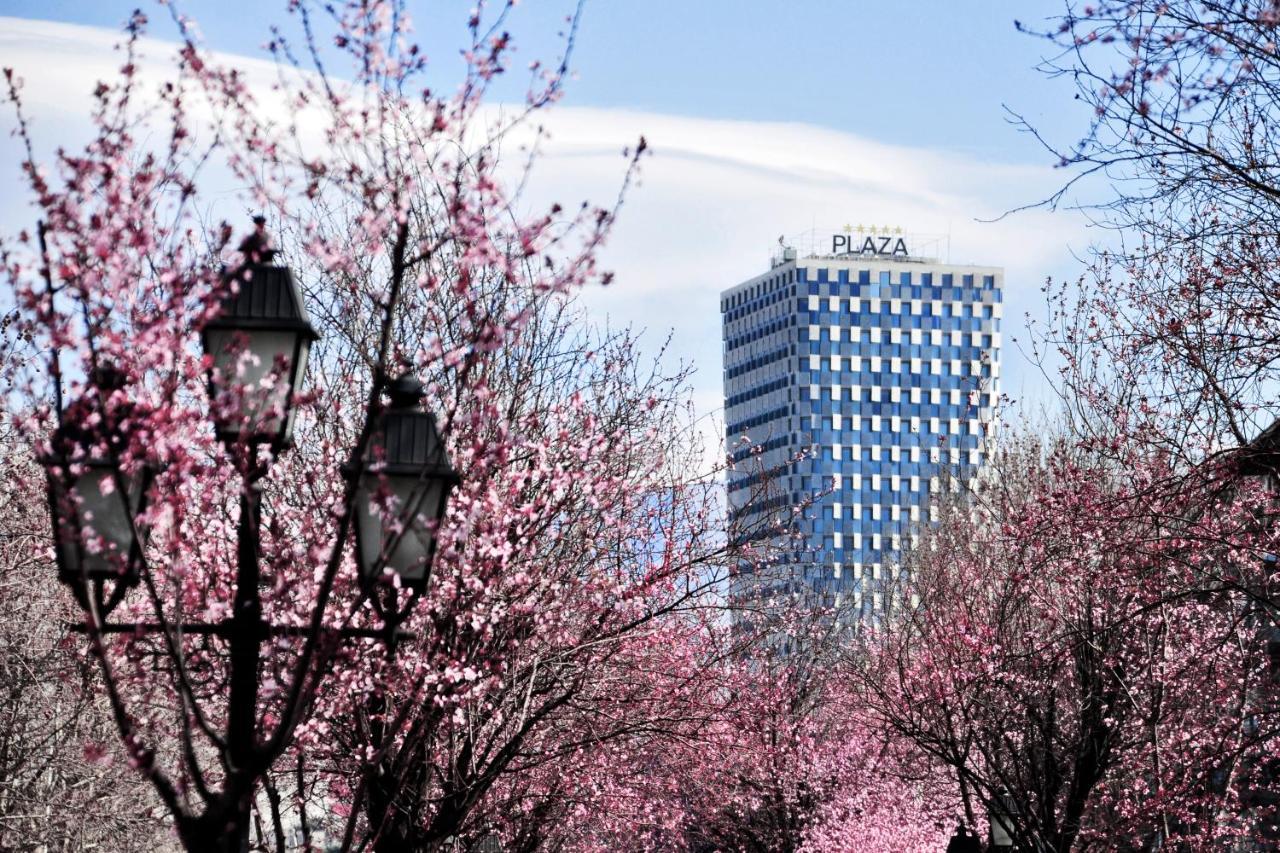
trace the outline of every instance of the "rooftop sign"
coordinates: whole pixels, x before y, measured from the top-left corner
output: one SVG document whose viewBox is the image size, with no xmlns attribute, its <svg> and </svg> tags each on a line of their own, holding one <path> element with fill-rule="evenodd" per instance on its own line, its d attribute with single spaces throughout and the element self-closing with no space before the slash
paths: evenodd
<svg viewBox="0 0 1280 853">
<path fill-rule="evenodd" d="M 908 257 L 909 253 L 904 238 L 900 236 L 869 235 L 862 237 L 845 234 L 835 234 L 832 238 L 832 255 L 867 255 L 895 257 Z"/>
<path fill-rule="evenodd" d="M 831 254 L 836 255 L 846 255 L 894 257 L 909 257 L 909 253 L 902 229 L 885 226 L 883 228 L 867 227 L 860 224 L 856 227 L 849 225 L 844 226 L 843 233 L 832 234 L 832 245 Z"/>
<path fill-rule="evenodd" d="M 846 224 L 833 229 L 814 229 L 789 237 L 779 237 L 779 244 L 783 250 L 770 259 L 775 266 L 801 257 L 810 258 L 828 258 L 870 261 L 878 260 L 923 262 L 949 256 L 950 235 L 906 233 L 902 227 L 883 225 Z"/>
</svg>

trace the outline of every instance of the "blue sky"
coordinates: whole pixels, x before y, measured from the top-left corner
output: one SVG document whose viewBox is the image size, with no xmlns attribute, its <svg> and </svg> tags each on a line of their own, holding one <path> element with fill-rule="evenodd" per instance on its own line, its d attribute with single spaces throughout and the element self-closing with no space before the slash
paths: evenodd
<svg viewBox="0 0 1280 853">
<path fill-rule="evenodd" d="M 594 0 L 585 7 L 574 64 L 578 77 L 546 120 L 552 135 L 528 198 L 529 205 L 613 199 L 624 167 L 620 151 L 644 133 L 652 149 L 602 261 L 617 274 L 613 287 L 585 294 L 584 304 L 599 322 L 643 328 L 654 350 L 670 335 L 669 357 L 694 364 L 693 394 L 713 437 L 722 400 L 719 291 L 766 270 L 777 237 L 864 221 L 898 225 L 916 233 L 950 234 L 951 261 L 1005 266 L 1006 276 L 1002 389 L 1014 398 L 1038 405 L 1050 400 L 1041 371 L 1023 356 L 1027 335 L 1024 316 L 1045 316 L 1040 287 L 1046 278 L 1076 278 L 1082 256 L 1096 237 L 1080 214 L 1035 210 L 1001 218 L 1001 213 L 1049 195 L 1066 177 L 1034 140 L 1008 124 L 1003 105 L 1025 113 L 1052 138 L 1069 142 L 1086 121 L 1066 80 L 1047 80 L 1033 69 L 1048 45 L 1014 30 L 1014 13 L 1028 24 L 1042 23 L 1061 6 L 1046 0 L 1005 3 L 752 2 Z M 27 82 L 25 93 L 39 150 L 72 143 L 86 130 L 87 94 L 119 65 L 111 46 L 134 3 L 111 0 L 0 0 L 0 65 L 14 65 Z M 270 68 L 245 56 L 260 56 L 269 18 L 281 19 L 285 0 L 190 0 L 183 7 L 197 18 L 211 48 L 227 53 L 226 60 L 269 81 Z M 431 12 L 417 17 L 419 35 L 440 70 L 441 85 L 455 85 L 467 5 L 451 1 L 413 4 Z M 569 3 L 525 0 L 509 20 L 522 60 L 554 58 Z M 164 10 L 144 3 L 154 21 L 143 64 L 161 81 L 173 51 Z M 0 165 L 16 162 L 10 114 L 0 110 Z M 0 207 L 0 228 L 30 227 L 28 208 L 14 202 Z M 21 199 L 17 171 L 0 168 L 0 198 Z M 526 81 L 514 74 L 497 96 L 518 99 Z"/>
<path fill-rule="evenodd" d="M 1014 30 L 1015 17 L 1034 27 L 1064 9 L 1062 0 L 872 2 L 857 0 L 590 0 L 584 8 L 573 68 L 579 73 L 566 102 L 580 106 L 623 108 L 693 117 L 813 123 L 895 144 L 933 145 L 1013 162 L 1050 162 L 1039 145 L 1007 124 L 1004 104 L 1025 114 L 1055 138 L 1068 139 L 1082 124 L 1068 80 L 1050 80 L 1032 70 L 1050 45 Z M 253 53 L 266 37 L 268 20 L 285 18 L 265 13 L 276 4 L 262 0 L 188 0 L 180 6 L 198 20 L 211 47 L 235 53 Z M 171 29 L 163 11 L 140 0 L 0 0 L 0 14 L 116 28 L 138 4 L 153 18 L 153 33 L 162 36 Z M 523 57 L 552 55 L 574 4 L 561 0 L 523 0 L 508 20 Z M 410 4 L 429 52 L 445 69 L 454 63 L 470 3 L 420 2 Z"/>
</svg>

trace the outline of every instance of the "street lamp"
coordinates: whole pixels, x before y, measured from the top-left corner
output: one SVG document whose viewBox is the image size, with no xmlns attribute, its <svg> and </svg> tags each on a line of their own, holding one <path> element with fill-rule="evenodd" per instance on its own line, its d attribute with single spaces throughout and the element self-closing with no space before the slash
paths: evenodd
<svg viewBox="0 0 1280 853">
<path fill-rule="evenodd" d="M 234 290 L 223 299 L 218 314 L 203 326 L 202 344 L 211 361 L 208 384 L 217 435 L 226 442 L 268 443 L 276 447 L 290 444 L 296 410 L 292 400 L 301 388 L 311 344 L 318 336 L 309 321 L 290 268 L 249 260 L 230 277 Z M 262 253 L 270 261 L 271 251 Z"/>
<path fill-rule="evenodd" d="M 416 594 L 425 590 L 436 548 L 437 533 L 451 490 L 459 483 L 459 476 L 452 467 L 433 416 L 419 406 L 425 395 L 422 383 L 405 374 L 387 387 L 390 404 L 377 420 L 361 464 L 356 485 L 354 512 L 357 557 L 361 582 L 377 608 L 382 608 L 382 596 L 376 593 L 380 584 L 397 575 L 402 586 Z M 379 612 L 388 619 L 390 612 Z"/>
<path fill-rule="evenodd" d="M 144 510 L 152 473 L 149 465 L 135 465 L 129 473 L 121 468 L 122 438 L 115 425 L 129 414 L 129 403 L 111 399 L 125 384 L 124 374 L 109 366 L 93 371 L 84 397 L 72 403 L 62 426 L 55 432 L 49 453 L 44 457 L 59 579 L 71 588 L 81 606 L 101 619 L 120 601 L 127 590 L 139 582 L 142 546 L 135 520 Z M 91 396 L 95 387 L 100 397 L 101 413 Z"/>
<path fill-rule="evenodd" d="M 250 452 L 240 457 L 244 482 L 240 491 L 235 586 L 231 618 L 217 627 L 230 641 L 226 748 L 232 766 L 248 769 L 258 759 L 257 719 L 262 643 L 274 628 L 263 619 L 261 594 L 260 539 L 262 508 L 261 480 L 267 475 L 270 461 L 260 464 L 252 448 L 265 443 L 277 450 L 291 445 L 296 398 L 304 377 L 311 343 L 318 337 L 309 320 L 290 268 L 271 264 L 274 255 L 260 217 L 256 219 L 257 231 L 241 245 L 246 260 L 228 276 L 229 292 L 201 332 L 203 349 L 209 358 L 208 388 L 212 418 L 217 436 L 229 447 L 247 446 Z M 235 838 L 228 838 L 227 849 L 247 851 L 251 798 L 242 794 L 234 805 L 237 814 Z"/>
<path fill-rule="evenodd" d="M 261 218 L 256 233 L 241 245 L 247 261 L 228 275 L 233 288 L 200 333 L 209 364 L 208 385 L 211 417 L 218 437 L 237 453 L 242 481 L 233 605 L 230 616 L 211 623 L 182 622 L 182 634 L 220 637 L 229 644 L 224 765 L 228 772 L 222 796 L 208 803 L 207 818 L 226 821 L 218 849 L 247 851 L 254 785 L 279 745 L 257 732 L 262 643 L 270 637 L 308 637 L 308 650 L 317 648 L 318 637 L 304 627 L 270 624 L 263 616 L 260 573 L 261 483 L 275 454 L 260 462 L 253 451 L 264 443 L 277 451 L 291 444 L 296 398 L 304 378 L 310 347 L 316 337 L 290 269 L 274 265 Z M 69 405 L 45 462 L 60 579 L 72 586 L 79 603 L 94 618 L 77 630 L 95 633 L 147 634 L 174 630 L 164 623 L 106 623 L 103 618 L 141 578 L 143 544 L 135 518 L 144 512 L 152 471 L 141 465 L 120 466 L 125 441 L 117 426 L 134 410 L 123 398 L 124 374 L 106 368 L 92 373 L 90 387 L 99 393 Z M 386 625 L 382 628 L 347 627 L 338 632 L 342 638 L 383 638 L 393 655 L 399 626 L 414 604 L 414 594 L 401 609 L 381 598 L 392 586 L 378 583 L 392 573 L 415 594 L 425 588 L 436 545 L 436 532 L 451 489 L 458 483 L 432 416 L 418 406 L 424 395 L 421 384 L 406 377 L 388 386 L 389 407 L 369 413 L 375 419 L 364 454 L 343 469 L 359 475 L 351 487 L 362 587 Z"/>
</svg>

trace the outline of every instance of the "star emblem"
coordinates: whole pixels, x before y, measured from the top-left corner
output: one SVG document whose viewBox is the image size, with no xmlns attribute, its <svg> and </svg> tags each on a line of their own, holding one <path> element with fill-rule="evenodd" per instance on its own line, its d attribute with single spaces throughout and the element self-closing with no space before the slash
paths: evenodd
<svg viewBox="0 0 1280 853">
<path fill-rule="evenodd" d="M 843 228 L 844 233 L 851 233 L 853 229 L 850 224 L 845 224 Z"/>
</svg>

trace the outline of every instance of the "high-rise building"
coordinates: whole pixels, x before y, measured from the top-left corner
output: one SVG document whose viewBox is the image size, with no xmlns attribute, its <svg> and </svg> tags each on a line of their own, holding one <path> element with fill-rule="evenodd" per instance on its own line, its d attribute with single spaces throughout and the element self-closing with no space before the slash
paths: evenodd
<svg viewBox="0 0 1280 853">
<path fill-rule="evenodd" d="M 954 265 L 915 254 L 911 236 L 860 228 L 840 231 L 813 252 L 784 248 L 767 272 L 722 292 L 726 436 L 737 463 L 728 480 L 730 506 L 741 530 L 772 545 L 767 575 L 759 570 L 739 579 L 738 593 L 788 591 L 868 617 L 891 605 L 902 554 L 931 515 L 932 498 L 972 477 L 984 460 L 986 432 L 998 397 L 1002 268 Z M 789 507 L 817 495 L 802 517 L 788 515 Z"/>
</svg>

